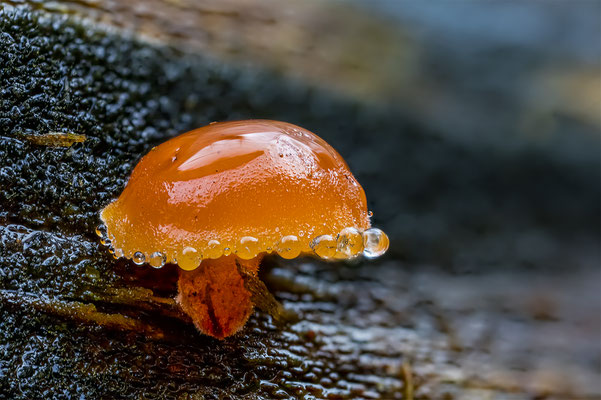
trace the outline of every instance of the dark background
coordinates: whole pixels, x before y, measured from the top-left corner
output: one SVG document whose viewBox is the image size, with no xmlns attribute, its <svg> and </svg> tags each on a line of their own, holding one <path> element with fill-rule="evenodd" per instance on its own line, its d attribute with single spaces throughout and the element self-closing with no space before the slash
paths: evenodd
<svg viewBox="0 0 601 400">
<path fill-rule="evenodd" d="M 292 15 L 290 22 L 322 34 L 324 39 L 298 51 L 305 63 L 282 62 L 276 38 L 259 52 L 195 50 L 195 36 L 178 48 L 179 34 L 149 42 L 146 30 L 134 41 L 123 30 L 109 31 L 95 19 L 102 12 L 123 17 L 125 10 L 76 5 L 53 9 L 32 1 L 27 9 L 0 12 L 0 334 L 0 395 L 8 398 L 77 397 L 217 398 L 222 397 L 408 398 L 410 386 L 416 398 L 555 398 L 600 396 L 600 251 L 601 3 L 592 1 L 422 3 L 381 1 L 345 6 L 323 1 Z M 120 193 L 136 161 L 153 146 L 179 133 L 216 120 L 271 118 L 299 124 L 321 135 L 341 153 L 365 189 L 375 224 L 389 234 L 392 246 L 386 256 L 374 262 L 327 264 L 310 259 L 287 262 L 274 258 L 264 269 L 263 279 L 281 301 L 301 316 L 301 322 L 281 328 L 259 311 L 240 334 L 222 342 L 197 335 L 192 327 L 159 299 L 173 297 L 172 268 L 142 276 L 131 263 L 114 261 L 98 243 L 93 232 L 99 210 Z M 33 145 L 31 139 L 54 131 L 85 134 L 88 140 L 66 149 Z M 330 62 L 343 43 L 349 52 Z M 279 22 L 257 20 L 285 33 Z M 293 15 L 312 16 L 318 27 Z M 136 18 L 153 21 L 151 11 Z M 234 18 L 245 19 L 244 9 Z"/>
</svg>

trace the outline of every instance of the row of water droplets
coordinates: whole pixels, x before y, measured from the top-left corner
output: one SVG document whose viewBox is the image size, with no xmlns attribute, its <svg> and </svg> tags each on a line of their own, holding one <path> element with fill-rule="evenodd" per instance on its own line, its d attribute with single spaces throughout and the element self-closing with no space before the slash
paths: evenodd
<svg viewBox="0 0 601 400">
<path fill-rule="evenodd" d="M 318 257 L 325 259 L 351 259 L 362 255 L 368 258 L 375 258 L 384 254 L 389 247 L 389 240 L 386 234 L 378 228 L 371 228 L 364 230 L 350 227 L 344 229 L 337 235 L 322 235 L 315 238 L 310 242 L 309 246 Z M 203 259 L 215 259 L 235 253 L 240 259 L 251 259 L 263 252 L 268 253 L 275 252 L 286 260 L 298 257 L 302 252 L 304 245 L 295 235 L 286 235 L 273 247 L 263 247 L 259 239 L 249 236 L 245 236 L 240 239 L 237 248 L 233 250 L 229 247 L 223 247 L 218 240 L 209 240 L 201 255 L 199 250 L 189 246 L 184 248 L 173 261 L 177 263 L 183 270 L 192 270 L 198 267 Z M 162 268 L 167 261 L 166 255 L 158 251 L 148 255 L 140 251 L 135 251 L 131 258 L 135 264 L 140 265 L 147 263 L 155 268 Z M 100 238 L 101 244 L 109 247 L 109 251 L 116 259 L 124 256 L 123 250 L 112 246 L 106 226 L 102 224 L 96 228 L 96 233 Z"/>
<path fill-rule="evenodd" d="M 312 240 L 310 246 L 314 253 L 320 257 L 326 259 L 350 259 L 362 255 L 368 258 L 375 258 L 384 254 L 389 246 L 389 240 L 386 234 L 378 228 L 370 228 L 362 231 L 356 228 L 349 227 L 342 230 L 337 236 L 327 235 L 321 235 Z"/>
<path fill-rule="evenodd" d="M 166 255 L 158 251 L 151 254 L 147 257 L 142 251 L 135 251 L 131 258 L 134 263 L 138 265 L 142 265 L 147 262 L 153 267 L 160 268 L 164 266 L 167 260 Z M 115 259 L 125 257 L 124 251 L 120 248 L 114 248 L 110 239 L 106 225 L 100 224 L 95 230 L 95 232 L 100 239 L 100 243 L 104 246 L 108 247 L 108 251 L 112 254 Z"/>
</svg>

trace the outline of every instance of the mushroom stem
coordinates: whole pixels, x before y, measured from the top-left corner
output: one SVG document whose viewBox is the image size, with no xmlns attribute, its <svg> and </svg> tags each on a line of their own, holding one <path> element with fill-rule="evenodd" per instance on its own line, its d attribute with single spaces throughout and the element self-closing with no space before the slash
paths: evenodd
<svg viewBox="0 0 601 400">
<path fill-rule="evenodd" d="M 178 284 L 179 293 L 177 297 L 177 301 L 185 312 L 191 317 L 196 327 L 203 333 L 219 339 L 223 339 L 235 333 L 242 328 L 248 319 L 253 309 L 252 295 L 245 286 L 245 280 L 240 274 L 238 264 L 247 276 L 256 276 L 263 254 L 249 260 L 243 260 L 233 255 L 211 260 L 204 260 L 199 267 L 191 271 L 180 270 Z"/>
</svg>

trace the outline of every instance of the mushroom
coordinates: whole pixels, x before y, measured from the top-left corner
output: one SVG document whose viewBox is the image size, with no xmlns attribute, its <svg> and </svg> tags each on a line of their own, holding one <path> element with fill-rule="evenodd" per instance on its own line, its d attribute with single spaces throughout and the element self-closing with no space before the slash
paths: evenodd
<svg viewBox="0 0 601 400">
<path fill-rule="evenodd" d="M 100 216 L 103 223 L 97 231 L 103 243 L 110 246 L 116 257 L 127 257 L 140 266 L 146 262 L 157 269 L 168 263 L 177 263 L 180 268 L 177 301 L 202 333 L 221 339 L 233 334 L 243 327 L 254 307 L 252 294 L 244 284 L 245 276 L 256 277 L 261 261 L 266 254 L 275 253 L 288 260 L 303 254 L 312 254 L 325 259 L 347 259 L 359 256 L 375 257 L 385 253 L 389 240 L 382 231 L 371 227 L 365 194 L 340 155 L 320 137 L 302 128 L 288 123 L 265 120 L 248 120 L 211 124 L 176 137 L 154 148 L 138 162 L 121 196 L 102 210 Z"/>
</svg>

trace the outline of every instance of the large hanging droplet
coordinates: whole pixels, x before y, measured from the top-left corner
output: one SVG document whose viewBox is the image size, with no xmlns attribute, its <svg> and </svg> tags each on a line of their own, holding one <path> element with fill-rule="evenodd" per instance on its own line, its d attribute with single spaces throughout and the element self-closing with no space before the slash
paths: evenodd
<svg viewBox="0 0 601 400">
<path fill-rule="evenodd" d="M 197 268 L 200 264 L 202 260 L 201 259 L 201 254 L 194 248 L 189 246 L 184 248 L 180 255 L 178 257 L 177 262 L 180 268 L 184 270 L 193 270 Z"/>
<path fill-rule="evenodd" d="M 261 248 L 259 240 L 257 238 L 249 236 L 245 236 L 240 239 L 239 244 L 236 251 L 236 255 L 240 258 L 246 260 L 251 259 L 255 257 L 261 252 Z"/>
<path fill-rule="evenodd" d="M 310 246 L 317 256 L 326 259 L 330 259 L 335 257 L 337 250 L 337 240 L 330 235 L 321 235 L 313 240 Z"/>
<path fill-rule="evenodd" d="M 215 259 L 216 259 L 220 258 L 223 254 L 223 249 L 220 242 L 216 240 L 210 240 L 207 244 L 206 248 L 203 250 L 203 254 L 204 258 Z"/>
<path fill-rule="evenodd" d="M 364 247 L 363 242 L 363 238 L 361 234 L 356 228 L 349 227 L 342 230 L 338 236 L 337 241 L 337 251 L 336 258 L 340 258 L 345 259 L 352 258 L 357 256 L 363 251 Z"/>
<path fill-rule="evenodd" d="M 363 232 L 364 249 L 363 253 L 365 257 L 370 258 L 375 258 L 380 256 L 384 254 L 387 250 L 389 246 L 389 239 L 387 235 L 381 230 L 377 228 L 370 228 Z"/>
<path fill-rule="evenodd" d="M 288 259 L 292 259 L 297 257 L 300 255 L 302 246 L 300 242 L 296 236 L 292 235 L 288 235 L 283 237 L 280 241 L 276 247 L 277 253 L 283 258 Z"/>
</svg>

